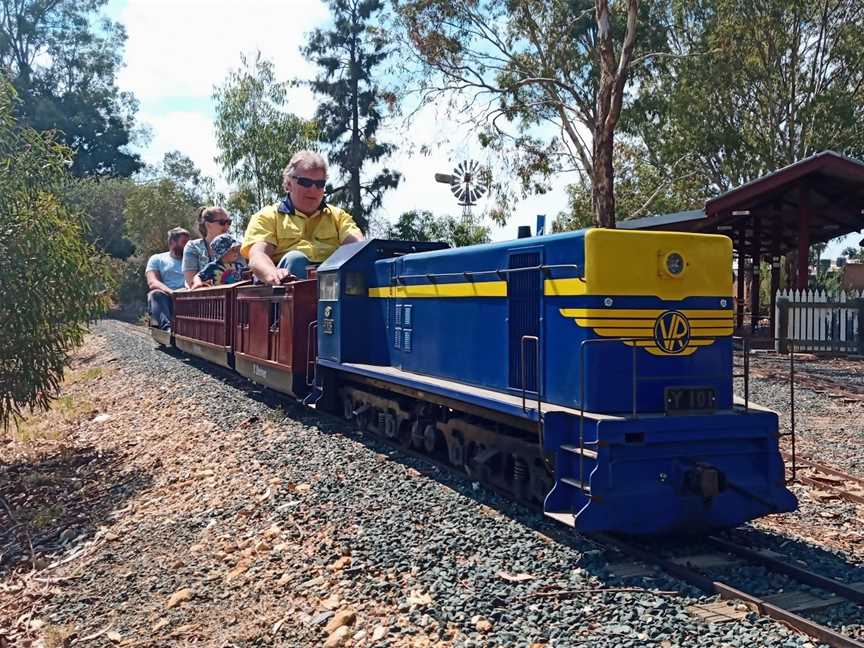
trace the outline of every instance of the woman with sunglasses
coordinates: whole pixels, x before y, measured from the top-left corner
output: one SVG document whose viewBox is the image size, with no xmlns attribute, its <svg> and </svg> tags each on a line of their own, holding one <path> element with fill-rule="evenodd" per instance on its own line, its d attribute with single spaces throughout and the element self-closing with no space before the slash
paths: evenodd
<svg viewBox="0 0 864 648">
<path fill-rule="evenodd" d="M 280 202 L 264 208 L 252 216 L 245 234 L 241 252 L 248 259 L 252 271 L 259 281 L 276 286 L 290 276 L 306 278 L 307 266 L 323 262 L 341 245 L 363 240 L 362 233 L 349 213 L 325 202 L 324 198 L 328 167 L 322 155 L 312 151 L 300 151 L 294 155 L 283 173 L 283 187 L 287 195 Z"/>
<path fill-rule="evenodd" d="M 201 238 L 190 240 L 184 249 L 183 253 L 182 268 L 187 288 L 191 286 L 195 275 L 214 259 L 209 243 L 216 237 L 228 232 L 232 221 L 226 210 L 218 206 L 202 207 L 198 210 L 197 223 Z"/>
</svg>

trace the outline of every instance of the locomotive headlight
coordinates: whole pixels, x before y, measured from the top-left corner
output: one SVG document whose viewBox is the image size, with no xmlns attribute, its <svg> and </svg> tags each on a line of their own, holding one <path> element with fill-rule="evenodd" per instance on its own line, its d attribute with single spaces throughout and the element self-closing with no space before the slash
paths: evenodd
<svg viewBox="0 0 864 648">
<path fill-rule="evenodd" d="M 675 278 L 679 277 L 684 273 L 686 266 L 685 260 L 681 254 L 677 252 L 670 252 L 664 256 L 662 269 L 670 276 Z"/>
</svg>

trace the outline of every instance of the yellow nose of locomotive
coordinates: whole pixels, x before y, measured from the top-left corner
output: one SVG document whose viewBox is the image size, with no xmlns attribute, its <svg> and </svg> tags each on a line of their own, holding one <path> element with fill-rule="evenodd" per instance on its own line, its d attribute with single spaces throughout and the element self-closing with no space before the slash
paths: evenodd
<svg viewBox="0 0 864 648">
<path fill-rule="evenodd" d="M 691 297 L 714 297 L 732 299 L 732 241 L 724 236 L 669 232 L 650 232 L 604 229 L 588 230 L 585 239 L 585 281 L 588 294 L 653 296 L 665 300 L 681 300 Z"/>
</svg>

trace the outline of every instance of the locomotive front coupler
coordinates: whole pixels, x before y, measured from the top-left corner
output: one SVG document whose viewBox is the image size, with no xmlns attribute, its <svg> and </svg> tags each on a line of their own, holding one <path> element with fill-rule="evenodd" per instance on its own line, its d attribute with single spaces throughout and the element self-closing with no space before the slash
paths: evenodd
<svg viewBox="0 0 864 648">
<path fill-rule="evenodd" d="M 705 499 L 706 503 L 717 496 L 727 488 L 727 482 L 725 474 L 715 467 L 708 464 L 698 463 L 688 468 L 684 473 L 684 488 L 687 492 L 699 495 Z"/>
</svg>

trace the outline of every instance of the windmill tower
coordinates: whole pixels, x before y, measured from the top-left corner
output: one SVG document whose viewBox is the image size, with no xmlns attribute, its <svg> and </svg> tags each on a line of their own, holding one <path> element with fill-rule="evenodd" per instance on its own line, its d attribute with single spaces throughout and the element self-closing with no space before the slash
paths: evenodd
<svg viewBox="0 0 864 648">
<path fill-rule="evenodd" d="M 437 182 L 449 184 L 451 192 L 457 199 L 459 205 L 463 207 L 462 214 L 463 221 L 470 219 L 472 206 L 486 193 L 487 187 L 483 183 L 479 162 L 473 160 L 459 162 L 451 174 L 436 173 L 435 178 Z"/>
</svg>

